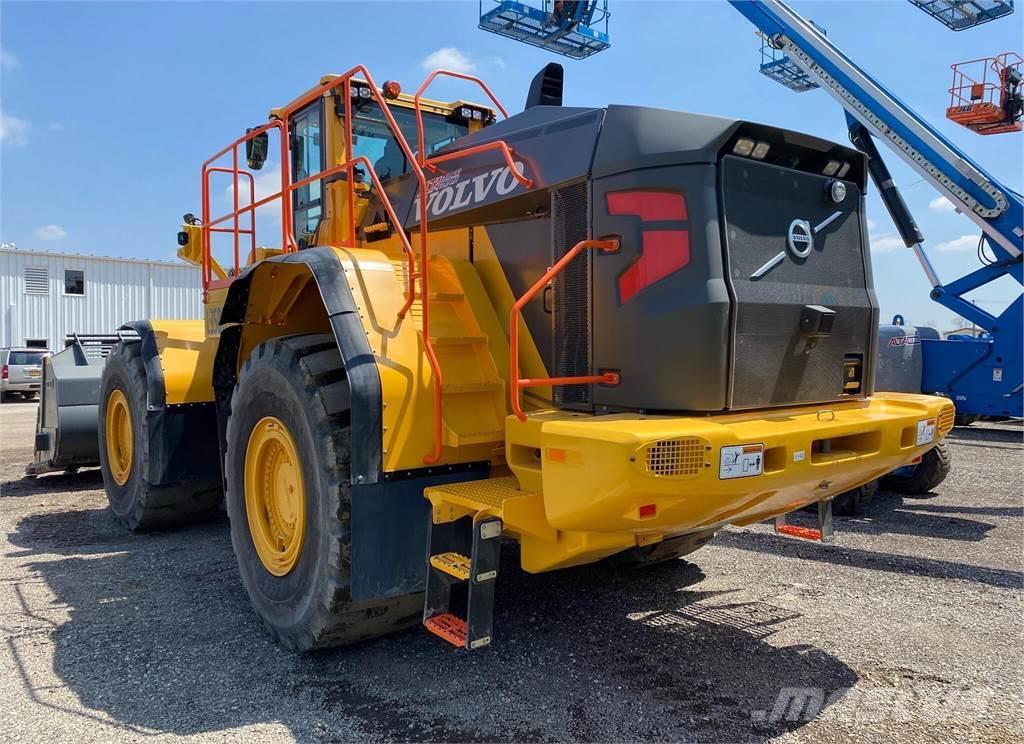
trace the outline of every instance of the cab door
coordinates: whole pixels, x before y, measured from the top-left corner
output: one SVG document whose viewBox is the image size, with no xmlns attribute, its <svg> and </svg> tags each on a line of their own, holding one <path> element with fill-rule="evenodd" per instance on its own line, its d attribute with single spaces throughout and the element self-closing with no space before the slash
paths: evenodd
<svg viewBox="0 0 1024 744">
<path fill-rule="evenodd" d="M 317 100 L 294 114 L 289 122 L 291 158 L 291 182 L 297 183 L 322 171 L 325 166 L 323 111 L 322 98 Z M 292 190 L 293 231 L 300 250 L 317 245 L 317 233 L 323 218 L 323 184 L 319 179 Z"/>
</svg>

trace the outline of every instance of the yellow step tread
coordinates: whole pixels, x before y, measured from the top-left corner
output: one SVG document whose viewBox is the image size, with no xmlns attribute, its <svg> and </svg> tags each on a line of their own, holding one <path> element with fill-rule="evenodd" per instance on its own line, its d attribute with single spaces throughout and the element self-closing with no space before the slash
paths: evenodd
<svg viewBox="0 0 1024 744">
<path fill-rule="evenodd" d="M 430 557 L 430 565 L 460 580 L 467 580 L 470 576 L 471 562 L 469 557 L 463 555 L 455 552 L 448 552 L 436 555 Z"/>
<path fill-rule="evenodd" d="M 431 337 L 430 341 L 432 346 L 448 346 L 483 345 L 487 343 L 488 337 L 484 335 L 470 335 L 454 336 Z"/>
<path fill-rule="evenodd" d="M 457 302 L 465 299 L 465 293 L 458 291 L 430 291 L 428 294 L 429 301 L 434 302 Z"/>
<path fill-rule="evenodd" d="M 482 382 L 472 382 L 454 383 L 444 382 L 442 385 L 442 393 L 458 394 L 488 392 L 494 392 L 502 389 L 503 385 L 501 381 L 484 381 Z"/>
<path fill-rule="evenodd" d="M 447 446 L 465 446 L 495 442 L 493 443 L 503 442 L 505 433 L 503 430 L 495 430 L 475 432 L 460 432 L 448 427 L 444 433 L 445 443 L 453 442 Z"/>
<path fill-rule="evenodd" d="M 513 476 L 500 477 L 433 486 L 426 488 L 425 493 L 428 497 L 433 496 L 464 505 L 500 508 L 505 500 L 526 495 L 523 491 L 519 490 L 517 479 Z"/>
</svg>

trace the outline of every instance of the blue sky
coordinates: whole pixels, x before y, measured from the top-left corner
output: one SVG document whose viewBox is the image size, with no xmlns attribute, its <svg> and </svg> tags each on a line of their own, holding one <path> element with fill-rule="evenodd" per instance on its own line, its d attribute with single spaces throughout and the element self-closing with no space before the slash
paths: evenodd
<svg viewBox="0 0 1024 744">
<path fill-rule="evenodd" d="M 5 2 L 0 5 L 2 143 L 0 153 L 0 239 L 19 247 L 167 259 L 172 256 L 181 214 L 200 209 L 199 163 L 327 73 L 364 63 L 379 80 L 393 78 L 414 90 L 431 66 L 462 67 L 485 79 L 512 112 L 521 108 L 530 77 L 553 55 L 477 30 L 477 2 L 200 3 L 196 2 L 101 3 Z M 758 42 L 750 25 L 723 0 L 665 3 L 611 1 L 611 49 L 581 63 L 557 58 L 565 64 L 567 105 L 643 104 L 749 119 L 847 142 L 842 110 L 822 91 L 795 94 L 757 74 Z M 834 42 L 1006 184 L 1020 191 L 1024 160 L 1021 135 L 980 137 L 944 120 L 952 62 L 1023 48 L 1021 14 L 955 34 L 903 0 L 794 2 L 793 7 L 826 28 Z M 876 284 L 884 318 L 901 311 L 914 322 L 950 327 L 953 315 L 927 299 L 928 285 L 912 254 L 900 242 L 872 188 L 869 204 Z M 888 161 L 925 234 L 940 277 L 948 281 L 976 267 L 974 223 L 944 207 L 935 192 L 893 156 Z M 975 297 L 994 312 L 1021 290 L 1012 284 L 984 289 Z M 474 91 L 444 81 L 430 91 L 437 98 L 478 97 Z"/>
</svg>

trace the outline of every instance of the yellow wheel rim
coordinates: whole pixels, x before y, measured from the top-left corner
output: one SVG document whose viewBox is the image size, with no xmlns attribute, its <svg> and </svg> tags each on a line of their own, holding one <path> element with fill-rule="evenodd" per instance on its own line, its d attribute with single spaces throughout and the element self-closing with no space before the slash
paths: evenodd
<svg viewBox="0 0 1024 744">
<path fill-rule="evenodd" d="M 121 390 L 115 389 L 108 399 L 105 416 L 106 430 L 106 445 L 107 457 L 111 474 L 117 485 L 124 486 L 130 477 L 133 461 L 133 432 L 131 415 L 127 399 Z"/>
<path fill-rule="evenodd" d="M 259 558 L 268 572 L 276 576 L 283 576 L 289 573 L 298 561 L 304 536 L 306 511 L 301 463 L 293 438 L 283 423 L 275 417 L 265 417 L 256 424 L 249 438 L 245 458 L 245 506 L 250 533 Z"/>
</svg>

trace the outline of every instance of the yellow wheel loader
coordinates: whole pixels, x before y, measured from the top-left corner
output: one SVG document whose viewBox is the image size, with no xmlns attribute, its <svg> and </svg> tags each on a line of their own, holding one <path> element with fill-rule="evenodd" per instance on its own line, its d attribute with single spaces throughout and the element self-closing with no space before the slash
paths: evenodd
<svg viewBox="0 0 1024 744">
<path fill-rule="evenodd" d="M 476 77 L 438 71 L 412 95 L 391 80 L 379 87 L 364 67 L 329 76 L 203 163 L 201 216 L 187 215 L 178 239 L 181 257 L 202 267 L 205 321 L 134 321 L 104 367 L 98 410 L 102 472 L 113 513 L 130 529 L 143 530 L 204 518 L 225 503 L 242 581 L 263 624 L 286 647 L 303 650 L 369 639 L 419 622 L 459 647 L 474 649 L 490 644 L 502 539 L 519 542 L 522 569 L 537 573 L 604 560 L 630 566 L 679 556 L 702 546 L 721 528 L 775 518 L 782 533 L 827 538 L 830 499 L 918 458 L 952 429 L 955 408 L 946 398 L 873 392 L 878 317 L 864 215 L 865 158 L 852 148 L 756 123 L 633 106 L 563 107 L 561 67 L 550 65 L 536 77 L 523 112 L 510 116 Z M 480 85 L 490 103 L 428 101 L 425 88 L 440 73 Z M 818 503 L 819 530 L 784 524 L 785 514 Z M 267 246 L 257 238 L 258 210 L 279 213 Z M 264 168 L 277 193 L 262 195 L 254 173 Z"/>
</svg>

